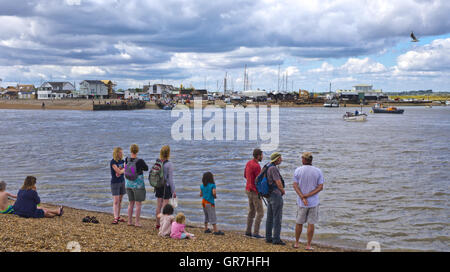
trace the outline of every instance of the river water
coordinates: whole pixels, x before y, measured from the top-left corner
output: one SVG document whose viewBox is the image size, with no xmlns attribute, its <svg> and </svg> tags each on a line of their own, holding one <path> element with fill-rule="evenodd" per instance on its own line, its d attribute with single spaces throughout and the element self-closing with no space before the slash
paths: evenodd
<svg viewBox="0 0 450 272">
<path fill-rule="evenodd" d="M 322 169 L 325 179 L 324 190 L 320 194 L 320 222 L 316 227 L 315 242 L 355 249 L 365 249 L 369 241 L 379 242 L 382 250 L 423 250 L 450 251 L 449 218 L 450 152 L 449 148 L 450 128 L 450 107 L 435 107 L 431 109 L 420 107 L 405 107 L 404 115 L 370 114 L 366 123 L 344 122 L 341 117 L 345 111 L 354 110 L 350 108 L 279 108 L 280 143 L 278 150 L 284 156 L 280 168 L 287 185 L 283 214 L 282 236 L 286 239 L 294 239 L 296 207 L 296 194 L 292 187 L 292 175 L 299 163 L 302 151 L 311 151 L 314 155 L 313 165 Z M 247 207 L 243 174 L 245 163 L 251 158 L 252 150 L 262 142 L 253 140 L 216 141 L 174 141 L 171 135 L 171 126 L 178 119 L 171 116 L 170 111 L 152 110 L 101 112 L 81 111 L 0 110 L 0 154 L 5 165 L 0 168 L 0 179 L 8 182 L 8 191 L 17 192 L 27 175 L 35 175 L 38 179 L 38 191 L 43 202 L 61 204 L 84 209 L 112 212 L 109 163 L 114 146 L 121 146 L 127 156 L 130 144 L 137 143 L 140 147 L 139 157 L 145 159 L 150 166 L 156 158 L 162 145 L 171 145 L 171 160 L 175 166 L 174 174 L 179 202 L 178 211 L 184 211 L 190 224 L 202 224 L 203 218 L 199 188 L 203 171 L 214 172 L 217 189 L 216 209 L 219 227 L 223 229 L 245 230 Z M 153 217 L 156 203 L 151 187 L 147 184 L 147 200 L 144 205 L 143 216 Z M 265 152 L 263 162 L 267 162 L 271 152 Z M 265 218 L 261 227 L 264 235 Z M 126 215 L 126 204 L 121 212 Z"/>
</svg>

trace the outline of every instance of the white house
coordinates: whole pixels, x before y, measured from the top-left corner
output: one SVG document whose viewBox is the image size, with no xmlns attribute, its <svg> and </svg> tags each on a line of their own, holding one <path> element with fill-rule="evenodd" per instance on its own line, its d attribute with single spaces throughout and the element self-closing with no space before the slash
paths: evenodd
<svg viewBox="0 0 450 272">
<path fill-rule="evenodd" d="M 154 84 L 152 85 L 148 85 L 144 86 L 144 91 L 147 91 L 149 95 L 150 98 L 158 98 L 165 97 L 170 95 L 175 94 L 176 90 L 174 86 L 170 85 L 162 84 Z"/>
<path fill-rule="evenodd" d="M 140 93 L 134 90 L 126 90 L 124 93 L 124 99 L 139 99 L 139 97 Z"/>
<path fill-rule="evenodd" d="M 91 97 L 97 97 L 104 98 L 109 95 L 108 94 L 108 86 L 103 82 L 99 80 L 85 80 L 80 83 L 80 87 L 78 95 L 81 96 L 88 98 Z"/>
<path fill-rule="evenodd" d="M 60 99 L 69 97 L 73 97 L 73 94 L 75 90 L 75 86 L 72 83 L 68 82 L 44 82 L 38 89 L 37 93 L 38 97 L 37 98 L 41 100 L 46 99 Z"/>
</svg>

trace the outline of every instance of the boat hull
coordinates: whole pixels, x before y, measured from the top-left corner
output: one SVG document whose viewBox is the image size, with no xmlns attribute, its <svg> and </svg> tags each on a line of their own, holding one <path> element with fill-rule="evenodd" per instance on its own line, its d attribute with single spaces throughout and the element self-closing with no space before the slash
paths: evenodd
<svg viewBox="0 0 450 272">
<path fill-rule="evenodd" d="M 403 114 L 404 110 L 402 109 L 393 110 L 389 110 L 381 108 L 372 108 L 373 112 L 376 113 L 381 113 L 398 114 Z"/>
<path fill-rule="evenodd" d="M 363 122 L 367 120 L 367 116 L 365 115 L 359 115 L 357 116 L 345 116 L 342 118 L 346 121 L 351 122 Z"/>
</svg>

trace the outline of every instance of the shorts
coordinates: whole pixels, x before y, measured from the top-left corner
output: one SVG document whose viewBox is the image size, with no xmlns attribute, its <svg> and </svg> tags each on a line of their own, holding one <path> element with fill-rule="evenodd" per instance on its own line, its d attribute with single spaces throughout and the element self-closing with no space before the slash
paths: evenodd
<svg viewBox="0 0 450 272">
<path fill-rule="evenodd" d="M 213 225 L 217 223 L 215 207 L 212 204 L 208 203 L 204 205 L 203 204 L 203 209 L 205 217 L 205 221 L 203 222 L 208 223 L 213 224 Z"/>
<path fill-rule="evenodd" d="M 111 183 L 111 191 L 113 196 L 118 196 L 125 195 L 126 193 L 125 184 L 124 180 L 123 182 L 115 183 Z"/>
<path fill-rule="evenodd" d="M 297 206 L 296 224 L 303 224 L 307 223 L 310 224 L 314 224 L 318 223 L 319 219 L 319 205 L 318 205 L 314 207 L 301 207 Z"/>
<path fill-rule="evenodd" d="M 186 233 L 181 233 L 180 239 L 186 239 L 187 237 Z"/>
<path fill-rule="evenodd" d="M 36 209 L 36 210 L 33 216 L 31 217 L 36 218 L 44 218 L 45 214 L 43 209 Z"/>
<path fill-rule="evenodd" d="M 1 211 L 0 210 L 0 214 L 13 214 L 14 212 L 14 210 L 12 205 L 9 205 L 5 210 Z"/>
<path fill-rule="evenodd" d="M 140 202 L 145 201 L 146 197 L 146 192 L 145 188 L 140 189 L 134 188 L 126 188 L 126 190 L 128 197 L 129 201 L 135 201 Z"/>
<path fill-rule="evenodd" d="M 158 198 L 168 199 L 172 198 L 172 193 L 170 185 L 169 185 L 158 188 L 155 188 L 155 197 Z"/>
</svg>

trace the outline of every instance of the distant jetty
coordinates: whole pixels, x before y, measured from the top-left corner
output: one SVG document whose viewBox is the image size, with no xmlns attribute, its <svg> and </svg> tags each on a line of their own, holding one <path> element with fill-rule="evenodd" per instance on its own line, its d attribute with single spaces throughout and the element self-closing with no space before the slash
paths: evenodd
<svg viewBox="0 0 450 272">
<path fill-rule="evenodd" d="M 147 102 L 134 100 L 135 101 L 120 101 L 118 102 L 116 101 L 112 103 L 105 102 L 104 104 L 93 104 L 93 109 L 94 111 L 115 110 L 129 110 L 144 109 L 146 105 L 146 103 Z"/>
</svg>

